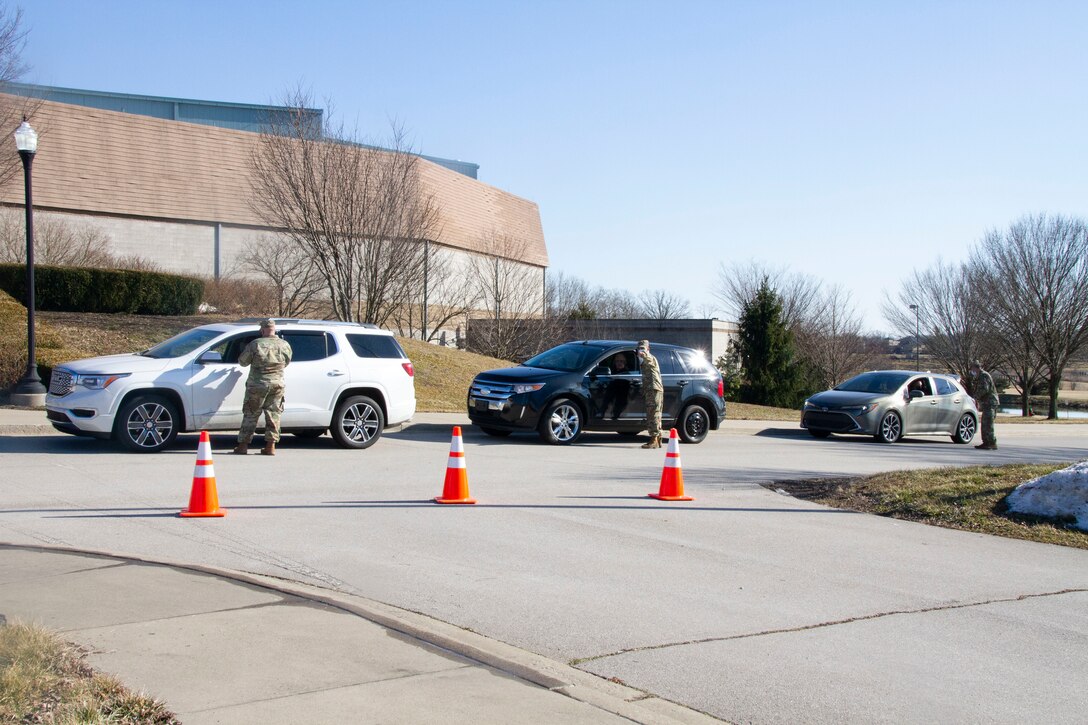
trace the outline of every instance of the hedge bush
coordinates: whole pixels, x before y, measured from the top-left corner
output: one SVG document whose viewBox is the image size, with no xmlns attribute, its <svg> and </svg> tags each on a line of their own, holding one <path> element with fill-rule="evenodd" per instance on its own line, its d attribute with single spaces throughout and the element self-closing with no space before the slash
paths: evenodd
<svg viewBox="0 0 1088 725">
<path fill-rule="evenodd" d="M 158 272 L 67 267 L 41 266 L 35 265 L 35 305 L 37 309 L 52 311 L 147 314 L 160 315 L 195 315 L 203 294 L 204 283 L 200 279 Z M 22 264 L 0 264 L 0 288 L 18 300 L 25 300 L 26 267 Z"/>
</svg>

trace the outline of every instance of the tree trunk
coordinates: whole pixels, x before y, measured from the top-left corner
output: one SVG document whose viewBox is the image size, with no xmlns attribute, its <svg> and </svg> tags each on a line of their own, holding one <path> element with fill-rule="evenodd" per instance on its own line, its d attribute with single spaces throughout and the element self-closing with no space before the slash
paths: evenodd
<svg viewBox="0 0 1088 725">
<path fill-rule="evenodd" d="M 1057 410 L 1058 400 L 1058 392 L 1061 378 L 1057 375 L 1051 375 L 1049 382 L 1049 409 L 1047 417 L 1048 420 L 1057 420 L 1058 416 Z"/>
</svg>

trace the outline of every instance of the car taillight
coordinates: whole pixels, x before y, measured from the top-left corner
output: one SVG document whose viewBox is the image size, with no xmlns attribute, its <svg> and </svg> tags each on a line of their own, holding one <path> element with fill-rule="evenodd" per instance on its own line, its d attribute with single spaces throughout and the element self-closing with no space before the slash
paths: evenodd
<svg viewBox="0 0 1088 725">
<path fill-rule="evenodd" d="M 414 368 L 412 362 L 405 362 L 401 364 L 405 371 L 410 377 L 414 377 Z"/>
<path fill-rule="evenodd" d="M 717 388 L 717 392 L 719 397 L 724 399 L 724 383 L 722 378 L 719 378 Z"/>
</svg>

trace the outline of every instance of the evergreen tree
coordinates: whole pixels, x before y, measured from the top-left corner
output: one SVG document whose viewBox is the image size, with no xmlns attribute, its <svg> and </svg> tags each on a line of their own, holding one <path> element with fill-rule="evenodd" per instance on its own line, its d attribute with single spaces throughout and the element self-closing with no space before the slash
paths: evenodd
<svg viewBox="0 0 1088 725">
<path fill-rule="evenodd" d="M 744 381 L 741 387 L 741 398 L 743 402 L 781 407 L 797 407 L 802 399 L 803 373 L 795 355 L 792 335 L 782 319 L 782 303 L 765 277 L 757 293 L 752 300 L 744 305 L 739 326 L 740 351 L 744 374 Z"/>
</svg>

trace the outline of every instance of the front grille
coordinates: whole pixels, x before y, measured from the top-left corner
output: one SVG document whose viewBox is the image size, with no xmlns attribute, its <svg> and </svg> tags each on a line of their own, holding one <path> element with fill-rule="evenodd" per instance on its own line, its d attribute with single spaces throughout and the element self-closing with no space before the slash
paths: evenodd
<svg viewBox="0 0 1088 725">
<path fill-rule="evenodd" d="M 804 414 L 804 423 L 806 428 L 836 432 L 847 432 L 856 429 L 855 421 L 848 415 L 840 412 L 809 411 Z"/>
<path fill-rule="evenodd" d="M 50 380 L 49 393 L 56 396 L 64 396 L 72 392 L 74 385 L 74 376 L 70 373 L 62 369 L 54 369 Z"/>
<path fill-rule="evenodd" d="M 470 388 L 470 397 L 480 399 L 494 401 L 504 401 L 510 398 L 513 393 L 513 386 L 509 384 L 474 381 Z"/>
</svg>

